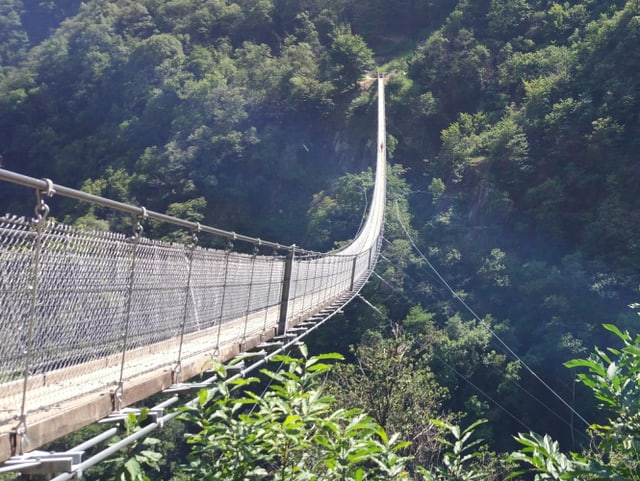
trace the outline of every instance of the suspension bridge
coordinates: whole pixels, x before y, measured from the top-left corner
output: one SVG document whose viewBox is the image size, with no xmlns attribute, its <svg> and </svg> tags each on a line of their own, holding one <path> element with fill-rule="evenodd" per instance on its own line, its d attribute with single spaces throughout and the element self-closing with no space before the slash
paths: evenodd
<svg viewBox="0 0 640 481">
<path fill-rule="evenodd" d="M 213 358 L 224 362 L 239 357 L 266 359 L 291 345 L 326 321 L 357 295 L 370 276 L 378 258 L 382 236 L 386 198 L 386 138 L 383 78 L 379 78 L 375 186 L 367 217 L 354 239 L 342 249 L 321 253 L 244 236 L 74 190 L 47 179 L 37 179 L 0 169 L 0 180 L 35 190 L 35 217 L 29 219 L 8 214 L 0 218 L 0 461 L 5 463 L 0 472 L 42 466 L 47 456 L 28 456 L 33 451 L 51 441 L 98 420 L 121 414 L 125 408 L 157 392 L 193 391 L 202 385 L 187 382 L 205 371 Z M 51 220 L 47 200 L 54 194 L 97 205 L 133 216 L 133 235 L 83 230 Z M 172 224 L 192 233 L 192 240 L 184 245 L 145 238 L 142 226 L 147 219 Z M 211 234 L 228 240 L 225 250 L 199 247 L 198 236 Z M 250 253 L 233 252 L 233 242 L 251 245 Z M 241 360 L 233 366 L 242 376 L 245 365 Z M 73 458 L 60 471 L 79 461 Z"/>
</svg>

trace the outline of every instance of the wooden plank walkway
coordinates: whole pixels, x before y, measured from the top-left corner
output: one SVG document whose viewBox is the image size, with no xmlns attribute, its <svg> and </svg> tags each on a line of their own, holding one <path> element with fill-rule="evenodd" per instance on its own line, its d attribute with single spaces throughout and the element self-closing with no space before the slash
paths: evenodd
<svg viewBox="0 0 640 481">
<path fill-rule="evenodd" d="M 24 425 L 19 425 L 24 381 L 20 379 L 0 386 L 0 463 L 20 451 L 28 452 L 71 432 L 107 416 L 114 410 L 112 393 L 116 390 L 120 376 L 122 353 L 86 363 L 32 376 L 27 384 L 28 394 L 25 436 L 14 436 L 15 428 L 24 429 Z M 225 362 L 265 341 L 277 335 L 278 307 L 272 307 L 265 322 L 265 311 L 260 311 L 250 316 L 248 326 L 255 326 L 245 333 L 245 317 L 224 323 L 220 329 L 216 326 L 186 335 L 183 341 L 179 380 L 184 381 L 201 374 L 214 359 Z M 171 386 L 176 379 L 175 371 L 180 339 L 174 338 L 127 352 L 123 377 L 123 389 L 119 407 L 129 406 Z"/>
</svg>

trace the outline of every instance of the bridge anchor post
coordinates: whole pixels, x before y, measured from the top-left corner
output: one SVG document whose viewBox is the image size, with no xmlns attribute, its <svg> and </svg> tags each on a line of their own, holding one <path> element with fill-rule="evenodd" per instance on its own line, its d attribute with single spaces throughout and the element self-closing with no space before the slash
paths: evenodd
<svg viewBox="0 0 640 481">
<path fill-rule="evenodd" d="M 281 296 L 280 309 L 278 327 L 278 335 L 283 335 L 286 333 L 287 323 L 288 305 L 289 301 L 292 272 L 295 254 L 295 244 L 291 246 L 291 250 L 286 258 L 283 279 L 282 295 Z"/>
<path fill-rule="evenodd" d="M 355 284 L 355 275 L 357 264 L 358 257 L 356 254 L 353 259 L 352 269 L 351 274 L 351 279 L 349 291 L 353 291 Z"/>
</svg>

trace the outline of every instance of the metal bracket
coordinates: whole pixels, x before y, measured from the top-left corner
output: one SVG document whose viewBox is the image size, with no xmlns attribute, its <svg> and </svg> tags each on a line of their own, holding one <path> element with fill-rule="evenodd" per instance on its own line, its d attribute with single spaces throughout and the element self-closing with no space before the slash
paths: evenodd
<svg viewBox="0 0 640 481">
<path fill-rule="evenodd" d="M 226 369 L 228 373 L 238 373 L 245 369 L 246 366 L 244 361 L 241 361 L 236 364 L 226 365 Z"/>
<path fill-rule="evenodd" d="M 297 326 L 294 327 L 309 328 L 317 325 L 317 322 L 306 320 L 308 321 L 303 321 L 295 325 Z"/>
<path fill-rule="evenodd" d="M 287 341 L 296 337 L 297 336 L 293 333 L 288 333 L 288 332 L 281 335 L 275 336 L 271 339 L 278 341 L 280 340 L 284 341 Z"/>
<path fill-rule="evenodd" d="M 172 384 L 179 384 L 181 380 L 182 368 L 181 362 L 179 360 L 171 371 L 171 374 Z"/>
<path fill-rule="evenodd" d="M 238 355 L 234 360 L 238 360 L 242 361 L 251 359 L 256 358 L 261 359 L 259 358 L 264 358 L 267 354 L 267 352 L 263 350 L 259 350 L 261 351 L 255 351 L 243 352 Z M 233 365 L 228 365 L 227 368 L 231 367 Z"/>
<path fill-rule="evenodd" d="M 119 384 L 114 391 L 110 392 L 112 408 L 112 411 L 116 412 L 121 410 L 122 406 L 123 396 L 122 384 Z"/>
<path fill-rule="evenodd" d="M 43 178 L 42 180 L 46 182 L 47 186 L 46 189 L 39 191 L 44 194 L 48 197 L 52 197 L 56 192 L 53 181 L 51 179 L 47 178 Z"/>
<path fill-rule="evenodd" d="M 163 419 L 164 413 L 164 409 L 165 408 L 156 406 L 157 407 L 150 408 L 148 412 L 148 414 L 153 420 L 153 422 L 157 423 L 160 428 L 163 428 L 164 424 Z"/>
<path fill-rule="evenodd" d="M 98 421 L 98 423 L 119 422 L 125 420 L 129 414 L 134 414 L 136 417 L 140 415 L 140 409 L 134 408 L 126 408 L 117 410 L 112 413 L 108 416 Z"/>
<path fill-rule="evenodd" d="M 98 421 L 100 423 L 118 422 L 123 421 L 131 414 L 135 415 L 137 418 L 141 413 L 141 409 L 135 408 L 124 408 L 109 415 L 109 416 Z M 163 407 L 157 407 L 148 409 L 148 415 L 152 418 L 154 422 L 158 422 L 162 418 L 163 414 Z"/>
<path fill-rule="evenodd" d="M 16 417 L 19 421 L 17 425 L 10 431 L 10 448 L 12 456 L 21 456 L 26 446 L 28 450 L 29 440 L 27 436 L 27 427 L 26 420 L 27 414 L 24 413 Z"/>
<path fill-rule="evenodd" d="M 197 391 L 204 388 L 208 388 L 214 383 L 218 376 L 213 376 L 202 382 L 180 383 L 173 384 L 162 392 L 169 393 L 176 393 L 180 394 L 185 393 L 191 393 Z"/>
<path fill-rule="evenodd" d="M 307 331 L 308 329 L 307 327 L 303 326 L 296 325 L 296 326 L 289 328 L 287 332 L 290 333 L 299 334 Z"/>
<path fill-rule="evenodd" d="M 28 475 L 43 475 L 64 472 L 72 472 L 73 466 L 81 463 L 84 451 L 53 452 L 39 451 L 34 451 L 23 455 L 14 456 L 5 462 L 7 466 Z"/>
<path fill-rule="evenodd" d="M 12 429 L 9 434 L 10 450 L 10 451 L 13 457 L 17 454 L 18 436 L 18 433 L 16 429 Z"/>
<path fill-rule="evenodd" d="M 272 351 L 277 349 L 283 346 L 285 344 L 284 343 L 280 341 L 276 341 L 270 342 L 271 341 L 267 341 L 257 345 L 256 348 L 263 350 L 268 350 Z"/>
</svg>

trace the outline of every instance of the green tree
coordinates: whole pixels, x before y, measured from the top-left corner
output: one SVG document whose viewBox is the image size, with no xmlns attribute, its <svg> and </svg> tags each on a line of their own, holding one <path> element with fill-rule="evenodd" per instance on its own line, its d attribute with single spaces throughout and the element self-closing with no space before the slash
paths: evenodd
<svg viewBox="0 0 640 481">
<path fill-rule="evenodd" d="M 366 199 L 371 196 L 373 184 L 373 176 L 370 170 L 359 174 L 348 174 L 338 179 L 335 184 L 334 191 L 332 196 L 323 191 L 315 194 L 308 212 L 309 221 L 308 228 L 309 236 L 319 248 L 330 248 L 335 242 L 343 242 L 348 239 L 352 238 L 364 221 L 366 213 L 367 203 Z"/>
<path fill-rule="evenodd" d="M 390 338 L 384 338 L 374 333 L 368 333 L 360 344 L 352 349 L 355 359 L 355 363 L 339 365 L 331 375 L 329 389 L 336 397 L 340 404 L 349 408 L 356 407 L 368 413 L 387 431 L 400 433 L 401 439 L 411 440 L 411 445 L 407 446 L 404 453 L 411 456 L 411 466 L 432 464 L 440 452 L 436 440 L 437 431 L 429 420 L 442 416 L 442 402 L 447 396 L 446 390 L 437 384 L 433 373 L 426 367 L 419 364 L 416 358 L 412 338 L 396 331 L 396 335 Z"/>
<path fill-rule="evenodd" d="M 559 445 L 548 436 L 542 436 L 535 433 L 521 434 L 516 439 L 524 446 L 519 452 L 511 454 L 513 459 L 525 463 L 527 469 L 514 473 L 513 477 L 525 472 L 536 472 L 536 479 L 566 479 L 579 481 L 630 480 L 640 479 L 640 406 L 638 402 L 640 395 L 640 387 L 637 381 L 640 371 L 640 336 L 634 336 L 610 324 L 604 324 L 605 329 L 614 334 L 622 344 L 622 348 L 609 348 L 605 351 L 597 348 L 587 359 L 576 359 L 566 363 L 566 367 L 587 369 L 578 374 L 578 380 L 592 391 L 601 410 L 609 414 L 605 423 L 593 423 L 589 428 L 593 441 L 593 450 L 581 454 L 573 453 L 569 456 L 561 452 Z M 633 308 L 638 309 L 640 305 L 634 303 Z"/>
<path fill-rule="evenodd" d="M 334 82 L 341 89 L 347 89 L 355 87 L 357 83 L 367 71 L 371 70 L 374 66 L 373 53 L 361 36 L 352 33 L 349 25 L 341 25 L 334 30 L 331 35 L 331 43 L 328 54 L 334 74 Z"/>
<path fill-rule="evenodd" d="M 490 50 L 478 40 L 473 29 L 456 26 L 448 29 L 442 28 L 435 32 L 423 43 L 416 48 L 409 62 L 408 73 L 422 92 L 431 91 L 439 105 L 440 114 L 449 119 L 455 118 L 459 112 L 473 112 L 492 73 L 490 62 Z"/>
<path fill-rule="evenodd" d="M 528 21 L 530 20 L 531 8 L 526 0 L 491 0 L 489 10 L 487 14 L 487 22 L 490 34 L 496 39 L 508 41 L 519 34 L 525 33 Z"/>
<path fill-rule="evenodd" d="M 129 445 L 121 451 L 122 452 L 104 462 L 111 465 L 116 469 L 109 476 L 119 481 L 151 481 L 152 479 L 147 473 L 152 470 L 155 471 L 160 471 L 159 461 L 161 460 L 162 455 L 156 451 L 156 447 L 160 444 L 160 440 L 152 437 L 145 437 L 141 441 L 137 441 Z M 130 435 L 141 429 L 141 424 L 145 422 L 149 414 L 147 408 L 141 410 L 140 414 L 129 413 L 124 421 L 125 432 L 125 436 Z M 113 442 L 117 443 L 120 439 L 117 436 Z"/>
<path fill-rule="evenodd" d="M 434 424 L 447 434 L 452 441 L 446 438 L 438 439 L 447 449 L 442 458 L 442 464 L 430 470 L 423 467 L 418 468 L 425 481 L 466 481 L 487 480 L 491 479 L 487 460 L 489 453 L 484 453 L 478 448 L 482 447 L 483 439 L 470 440 L 476 428 L 488 420 L 480 419 L 463 430 L 459 426 L 433 419 Z"/>
<path fill-rule="evenodd" d="M 369 202 L 374 184 L 374 178 L 370 169 L 359 174 L 347 174 L 341 177 L 335 182 L 331 193 L 323 191 L 314 195 L 311 205 L 307 213 L 309 220 L 307 229 L 309 238 L 320 248 L 331 248 L 333 243 L 339 243 L 352 238 L 365 221 Z M 389 238 L 405 237 L 400 222 L 409 227 L 411 217 L 406 197 L 409 191 L 409 187 L 403 177 L 406 171 L 399 164 L 388 168 L 387 181 L 388 201 L 387 210 L 394 213 L 385 218 L 385 230 Z"/>
<path fill-rule="evenodd" d="M 4 70 L 7 66 L 14 65 L 24 56 L 28 42 L 28 37 L 22 26 L 20 15 L 23 8 L 23 2 L 20 0 L 5 0 L 0 5 L 0 69 Z"/>
<path fill-rule="evenodd" d="M 204 480 L 244 480 L 253 479 L 294 480 L 395 480 L 408 479 L 404 466 L 407 459 L 395 453 L 406 445 L 397 441 L 397 435 L 388 438 L 385 430 L 370 417 L 359 410 L 336 409 L 333 400 L 322 391 L 322 379 L 331 367 L 323 361 L 341 358 L 333 353 L 308 358 L 306 347 L 300 346 L 302 357 L 297 359 L 284 355 L 274 356 L 274 361 L 284 364 L 279 371 L 262 370 L 263 375 L 270 379 L 270 384 L 262 395 L 256 394 L 249 389 L 258 379 L 236 379 L 226 384 L 223 380 L 212 389 L 200 391 L 195 406 L 184 409 L 182 418 L 198 427 L 198 432 L 188 435 L 187 441 L 192 447 L 189 464 L 183 471 Z M 225 373 L 223 366 L 217 366 L 218 374 L 224 379 Z"/>
</svg>

